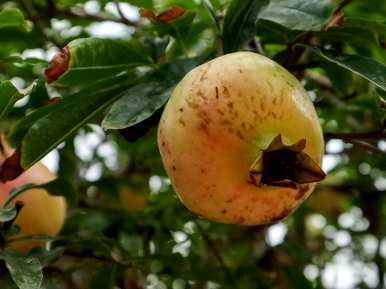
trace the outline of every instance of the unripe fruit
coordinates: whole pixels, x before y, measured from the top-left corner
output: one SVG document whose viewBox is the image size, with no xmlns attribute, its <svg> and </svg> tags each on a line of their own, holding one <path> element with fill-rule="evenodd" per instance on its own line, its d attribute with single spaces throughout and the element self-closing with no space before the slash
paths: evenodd
<svg viewBox="0 0 386 289">
<path fill-rule="evenodd" d="M 276 221 L 285 217 L 299 205 L 313 190 L 316 182 L 324 178 L 324 173 L 318 168 L 322 158 L 324 143 L 321 128 L 313 105 L 304 89 L 295 77 L 278 64 L 263 56 L 249 52 L 237 52 L 217 58 L 190 71 L 176 87 L 162 115 L 158 132 L 158 144 L 165 167 L 174 188 L 182 202 L 192 211 L 214 221 L 226 223 L 251 224 L 262 224 Z"/>
<path fill-rule="evenodd" d="M 66 206 L 65 199 L 61 197 L 49 195 L 47 191 L 43 189 L 30 189 L 18 196 L 12 201 L 11 206 L 13 207 L 17 201 L 23 202 L 23 206 L 14 223 L 20 226 L 21 230 L 15 237 L 19 237 L 37 235 L 42 235 L 53 236 L 57 235 L 64 223 L 65 218 Z M 0 205 L 2 205 L 11 190 L 30 183 L 37 184 L 41 184 L 46 183 L 55 179 L 55 175 L 48 170 L 43 164 L 37 163 L 13 181 L 4 183 L 0 183 Z M 44 241 L 26 240 L 24 241 L 17 241 L 10 243 L 11 247 L 21 252 L 27 252 L 34 247 L 44 245 Z M 0 164 L 4 161 L 5 155 L 9 156 L 9 148 L 6 148 L 7 153 L 3 151 L 0 155 Z"/>
</svg>

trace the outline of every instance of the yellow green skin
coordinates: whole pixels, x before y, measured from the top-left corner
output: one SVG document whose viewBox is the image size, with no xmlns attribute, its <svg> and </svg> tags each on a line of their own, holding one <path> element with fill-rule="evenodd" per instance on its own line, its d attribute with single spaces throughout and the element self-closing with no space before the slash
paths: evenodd
<svg viewBox="0 0 386 289">
<path fill-rule="evenodd" d="M 254 225 L 273 222 L 285 217 L 297 207 L 314 189 L 316 183 L 300 185 L 298 189 L 265 185 L 257 186 L 250 181 L 249 168 L 262 150 L 268 146 L 275 136 L 281 134 L 285 144 L 290 145 L 305 137 L 306 143 L 305 151 L 316 163 L 321 164 L 324 145 L 322 131 L 313 105 L 304 89 L 295 77 L 278 64 L 263 56 L 249 52 L 238 52 L 222 56 L 197 67 L 188 73 L 176 87 L 162 115 L 158 131 L 158 144 L 165 167 L 173 186 L 179 197 L 188 209 L 211 220 L 224 223 Z"/>
<path fill-rule="evenodd" d="M 54 236 L 58 234 L 64 224 L 66 213 L 66 203 L 63 197 L 49 195 L 47 191 L 43 189 L 30 189 L 18 196 L 12 201 L 11 206 L 14 206 L 16 201 L 22 201 L 24 205 L 17 217 L 14 223 L 20 226 L 21 230 L 14 238 L 36 235 L 41 235 Z M 53 180 L 57 177 L 41 163 L 37 163 L 13 181 L 4 183 L 0 183 L 0 207 L 12 189 L 31 183 L 36 184 L 42 184 Z M 25 253 L 34 247 L 39 246 L 43 246 L 46 242 L 34 240 L 25 240 L 23 241 L 16 241 L 9 243 L 10 247 L 20 252 Z M 6 149 L 7 153 L 2 152 L 0 155 L 0 164 L 5 159 L 5 155 L 9 156 L 11 151 L 8 147 Z"/>
</svg>

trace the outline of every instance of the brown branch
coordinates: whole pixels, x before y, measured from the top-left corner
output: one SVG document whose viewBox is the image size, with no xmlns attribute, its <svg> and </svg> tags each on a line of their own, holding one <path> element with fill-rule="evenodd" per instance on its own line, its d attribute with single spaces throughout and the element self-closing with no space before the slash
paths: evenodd
<svg viewBox="0 0 386 289">
<path fill-rule="evenodd" d="M 352 133 L 326 133 L 324 134 L 324 138 L 328 140 L 329 139 L 338 138 L 336 139 L 349 140 L 347 141 L 354 140 L 367 140 L 371 139 L 376 140 L 381 140 L 385 138 L 386 138 L 386 131 L 384 130 L 379 130 L 377 131 L 368 132 Z"/>
<path fill-rule="evenodd" d="M 56 12 L 56 16 L 64 16 L 68 17 L 81 18 L 98 21 L 110 21 L 118 23 L 122 23 L 130 26 L 137 27 L 139 26 L 139 22 L 131 21 L 125 18 L 125 19 L 97 14 L 89 14 L 85 11 L 82 9 L 77 7 L 76 9 L 57 9 Z"/>
<path fill-rule="evenodd" d="M 122 10 L 119 2 L 118 1 L 114 1 L 114 3 L 117 9 L 118 13 L 119 14 L 121 19 L 124 24 L 128 25 L 132 25 L 132 22 L 128 19 L 127 19 Z"/>
<path fill-rule="evenodd" d="M 45 27 L 41 20 L 41 18 L 39 14 L 33 5 L 32 1 L 30 0 L 22 0 L 22 3 L 26 10 L 29 20 L 31 20 L 35 25 L 37 29 L 46 39 L 47 40 L 60 48 L 61 44 L 57 40 L 50 36 L 45 32 Z"/>
<path fill-rule="evenodd" d="M 220 265 L 220 266 L 223 271 L 225 276 L 233 287 L 237 289 L 238 288 L 237 284 L 233 278 L 233 277 L 230 271 L 226 265 L 220 253 L 209 236 L 206 233 L 200 224 L 196 221 L 195 221 L 198 231 L 203 238 L 208 247 L 213 255 L 217 260 Z"/>
<path fill-rule="evenodd" d="M 386 131 L 382 130 L 378 130 L 380 131 L 365 132 L 357 133 L 325 133 L 323 137 L 327 140 L 332 139 L 340 139 L 362 148 L 372 153 L 386 153 L 375 145 L 367 141 L 371 140 L 373 141 L 386 139 Z"/>
</svg>

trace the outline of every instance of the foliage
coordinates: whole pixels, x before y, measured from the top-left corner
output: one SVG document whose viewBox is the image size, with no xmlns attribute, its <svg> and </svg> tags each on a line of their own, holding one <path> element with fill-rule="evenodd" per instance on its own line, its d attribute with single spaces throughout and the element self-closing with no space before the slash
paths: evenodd
<svg viewBox="0 0 386 289">
<path fill-rule="evenodd" d="M 16 173 L 49 156 L 58 156 L 58 180 L 44 185 L 51 193 L 64 195 L 69 201 L 68 217 L 60 236 L 51 239 L 48 248 L 35 248 L 25 257 L 7 248 L 18 228 L 10 224 L 17 213 L 14 208 L 5 207 L 0 210 L 0 288 L 104 288 L 243 288 L 343 288 L 340 282 L 346 282 L 344 288 L 383 288 L 385 272 L 386 225 L 385 221 L 386 159 L 385 118 L 386 96 L 386 2 L 374 0 L 363 1 L 303 0 L 204 0 L 200 1 L 160 0 L 85 1 L 81 0 L 19 0 L 0 2 L 0 130 L 8 133 L 8 141 L 20 154 L 18 169 L 4 165 L 0 171 L 0 179 L 14 178 Z M 192 68 L 223 53 L 239 50 L 251 50 L 265 55 L 280 63 L 300 79 L 314 102 L 325 134 L 326 144 L 325 165 L 330 164 L 327 178 L 295 213 L 279 224 L 251 227 L 224 225 L 208 221 L 190 213 L 178 202 L 162 165 L 156 143 L 156 129 L 162 109 L 176 83 Z M 63 73 L 48 84 L 44 72 L 49 60 L 65 46 L 71 58 Z M 119 197 L 123 187 L 147 198 L 147 207 L 134 212 L 126 209 Z M 339 265 L 354 273 L 343 281 Z M 31 240 L 45 236 L 30 236 Z M 23 187 L 13 193 L 22 193 Z"/>
</svg>

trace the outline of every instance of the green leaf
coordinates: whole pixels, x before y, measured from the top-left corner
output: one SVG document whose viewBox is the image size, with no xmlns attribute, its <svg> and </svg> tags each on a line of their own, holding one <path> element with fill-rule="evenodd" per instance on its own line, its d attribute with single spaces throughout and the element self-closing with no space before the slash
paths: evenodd
<svg viewBox="0 0 386 289">
<path fill-rule="evenodd" d="M 0 119 L 6 117 L 8 114 L 12 109 L 17 100 L 21 99 L 24 95 L 19 92 L 18 89 L 9 81 L 7 80 L 0 83 Z"/>
<path fill-rule="evenodd" d="M 10 192 L 2 205 L 2 208 L 8 208 L 12 201 L 13 200 L 18 196 L 24 192 L 30 189 L 38 187 L 38 185 L 30 184 L 26 184 L 18 188 L 12 189 Z"/>
<path fill-rule="evenodd" d="M 0 254 L 0 259 L 2 259 L 6 262 L 6 266 L 13 280 L 19 289 L 40 289 L 42 284 L 43 278 L 42 266 L 37 258 L 27 257 L 20 255 L 15 252 L 6 250 Z"/>
<path fill-rule="evenodd" d="M 59 178 L 39 186 L 37 187 L 47 190 L 50 195 L 58 196 L 62 196 L 66 198 L 67 203 L 73 206 L 75 206 L 77 202 L 77 196 L 76 192 L 71 183 L 68 179 Z"/>
<path fill-rule="evenodd" d="M 222 41 L 223 39 L 223 48 L 226 53 L 230 52 L 235 51 L 243 46 L 247 42 L 253 38 L 255 33 L 255 27 L 259 14 L 264 7 L 268 4 L 268 0 L 232 0 L 225 15 Z"/>
<path fill-rule="evenodd" d="M 115 102 L 103 121 L 102 126 L 106 129 L 123 129 L 134 125 L 148 118 L 167 101 L 175 84 L 189 71 L 204 60 L 201 58 L 200 58 L 182 60 L 175 63 L 166 65 L 158 71 L 152 74 L 141 83 L 131 88 L 123 94 L 122 98 Z"/>
<path fill-rule="evenodd" d="M 359 27 L 355 28 L 351 27 L 331 27 L 328 31 L 320 32 L 316 32 L 314 35 L 323 41 L 335 42 L 348 44 L 355 48 L 358 53 L 362 55 L 371 55 L 371 46 L 375 47 L 379 45 L 376 33 L 370 31 L 364 27 Z"/>
<path fill-rule="evenodd" d="M 21 146 L 21 166 L 25 169 L 29 168 L 76 131 L 99 113 L 103 111 L 117 99 L 122 96 L 122 93 L 132 86 L 137 78 L 129 79 L 134 76 L 125 73 L 117 77 L 113 77 L 104 81 L 94 84 L 75 94 L 67 97 L 55 107 L 55 109 L 41 118 L 32 125 L 23 139 Z"/>
<path fill-rule="evenodd" d="M 12 147 L 16 147 L 20 145 L 24 137 L 35 122 L 44 116 L 58 108 L 59 103 L 54 103 L 42 107 L 35 110 L 23 118 L 14 125 L 7 136 L 7 140 Z"/>
<path fill-rule="evenodd" d="M 304 46 L 310 50 L 324 59 L 328 61 L 336 64 L 366 79 L 374 84 L 380 88 L 386 91 L 386 66 L 370 58 L 357 55 L 335 55 L 330 52 L 322 51 L 319 49 L 308 46 Z"/>
<path fill-rule="evenodd" d="M 287 28 L 275 22 L 270 21 L 268 20 L 260 19 L 257 23 L 257 34 L 261 39 L 264 43 L 271 44 L 286 44 L 294 42 L 299 33 L 298 31 L 294 31 Z"/>
<path fill-rule="evenodd" d="M 6 222 L 11 220 L 15 218 L 17 213 L 16 209 L 14 208 L 0 208 L 0 222 Z"/>
<path fill-rule="evenodd" d="M 306 0 L 308 1 L 300 0 L 271 0 L 268 6 L 260 13 L 260 18 L 272 21 L 280 24 L 292 30 L 315 31 L 319 31 L 329 18 L 334 6 L 332 0 Z"/>
<path fill-rule="evenodd" d="M 140 66 L 151 64 L 151 58 L 146 55 L 141 47 L 134 40 L 130 41 L 110 39 L 105 39 L 85 38 L 74 40 L 68 44 L 70 59 L 67 71 L 51 84 L 51 85 L 62 87 L 88 84 L 120 73 L 123 71 Z"/>
<path fill-rule="evenodd" d="M 26 32 L 29 30 L 28 25 L 24 18 L 23 14 L 19 9 L 13 8 L 8 8 L 1 11 L 0 12 L 0 30 L 3 29 L 7 29 L 12 28 L 10 29 L 15 29 Z"/>
</svg>

